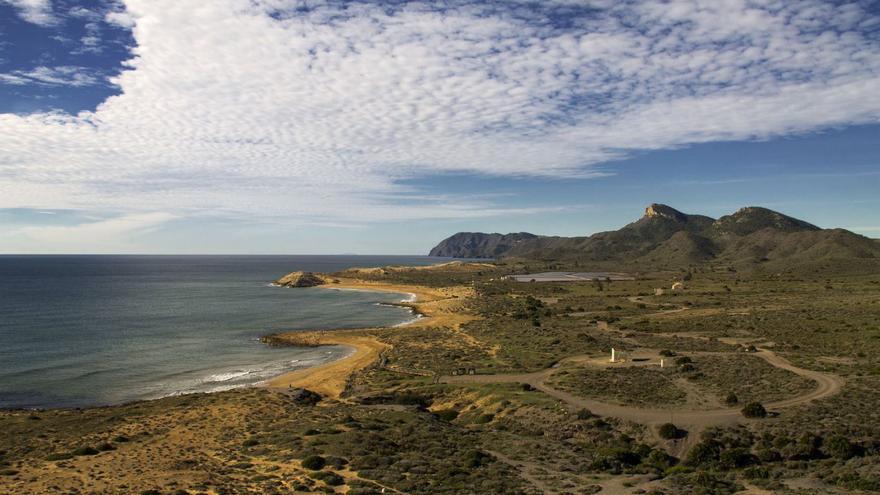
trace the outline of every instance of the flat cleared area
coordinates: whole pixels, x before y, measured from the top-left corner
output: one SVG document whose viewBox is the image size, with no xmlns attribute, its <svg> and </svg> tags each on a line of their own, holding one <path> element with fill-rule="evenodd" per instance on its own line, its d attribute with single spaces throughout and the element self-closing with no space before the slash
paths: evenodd
<svg viewBox="0 0 880 495">
<path fill-rule="evenodd" d="M 627 273 L 613 272 L 544 272 L 540 273 L 515 275 L 508 276 L 507 279 L 514 280 L 520 282 L 569 282 L 603 280 L 609 279 L 614 281 L 635 280 L 635 277 Z"/>
</svg>

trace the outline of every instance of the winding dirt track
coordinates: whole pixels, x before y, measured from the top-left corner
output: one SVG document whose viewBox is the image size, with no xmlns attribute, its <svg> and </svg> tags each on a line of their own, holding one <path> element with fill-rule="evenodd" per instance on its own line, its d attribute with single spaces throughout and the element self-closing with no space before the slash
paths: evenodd
<svg viewBox="0 0 880 495">
<path fill-rule="evenodd" d="M 459 384 L 474 383 L 526 383 L 576 409 L 585 408 L 600 416 L 611 416 L 648 425 L 670 422 L 680 425 L 685 425 L 701 429 L 708 426 L 739 423 L 745 420 L 738 408 L 729 408 L 709 410 L 671 409 L 653 409 L 613 404 L 576 396 L 549 386 L 546 381 L 558 368 L 553 368 L 525 374 L 445 376 L 440 378 L 441 383 Z M 767 410 L 777 410 L 804 404 L 838 394 L 844 382 L 842 378 L 835 375 L 799 368 L 767 349 L 760 349 L 755 355 L 762 358 L 773 366 L 792 372 L 815 381 L 818 385 L 815 389 L 798 396 L 765 404 Z M 567 360 L 575 360 L 584 357 L 576 356 Z"/>
</svg>

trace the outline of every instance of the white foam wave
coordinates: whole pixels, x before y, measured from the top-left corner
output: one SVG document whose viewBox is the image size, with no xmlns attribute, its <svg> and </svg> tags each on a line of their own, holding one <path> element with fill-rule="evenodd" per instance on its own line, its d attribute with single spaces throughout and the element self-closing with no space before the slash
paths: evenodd
<svg viewBox="0 0 880 495">
<path fill-rule="evenodd" d="M 393 326 L 394 327 L 402 327 L 410 325 L 424 318 L 424 315 L 416 313 L 414 317 L 409 320 L 400 323 Z"/>
<path fill-rule="evenodd" d="M 224 382 L 244 377 L 252 374 L 259 371 L 257 368 L 252 370 L 236 371 L 222 373 L 212 374 L 202 380 L 205 382 Z"/>
</svg>

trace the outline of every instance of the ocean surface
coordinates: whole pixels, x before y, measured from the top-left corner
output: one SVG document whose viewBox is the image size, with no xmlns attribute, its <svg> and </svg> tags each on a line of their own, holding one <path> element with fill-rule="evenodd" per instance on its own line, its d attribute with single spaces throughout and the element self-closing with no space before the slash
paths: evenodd
<svg viewBox="0 0 880 495">
<path fill-rule="evenodd" d="M 269 333 L 302 329 L 326 329 L 398 324 L 414 318 L 408 309 L 380 305 L 405 299 L 405 294 L 320 289 L 290 289 L 270 286 L 271 281 L 294 270 L 329 272 L 355 266 L 380 266 L 392 264 L 429 264 L 447 260 L 440 258 L 388 256 L 0 256 L 0 408 L 80 407 L 111 404 L 183 393 L 213 391 L 255 384 L 286 371 L 318 364 L 347 355 L 349 348 L 334 346 L 318 348 L 280 348 L 263 345 L 258 338 Z"/>
</svg>

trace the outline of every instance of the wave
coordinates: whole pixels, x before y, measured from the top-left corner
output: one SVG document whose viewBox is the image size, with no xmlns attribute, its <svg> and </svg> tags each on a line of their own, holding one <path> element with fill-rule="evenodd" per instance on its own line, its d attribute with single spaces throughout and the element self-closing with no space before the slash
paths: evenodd
<svg viewBox="0 0 880 495">
<path fill-rule="evenodd" d="M 395 327 L 402 327 L 407 326 L 416 322 L 420 320 L 426 316 L 423 315 L 418 313 L 414 313 L 414 317 L 406 321 L 405 321 L 392 326 Z"/>
<path fill-rule="evenodd" d="M 203 379 L 203 382 L 223 382 L 233 380 L 238 378 L 245 377 L 251 374 L 259 371 L 257 368 L 252 370 L 236 371 L 223 373 L 213 374 Z"/>
</svg>

